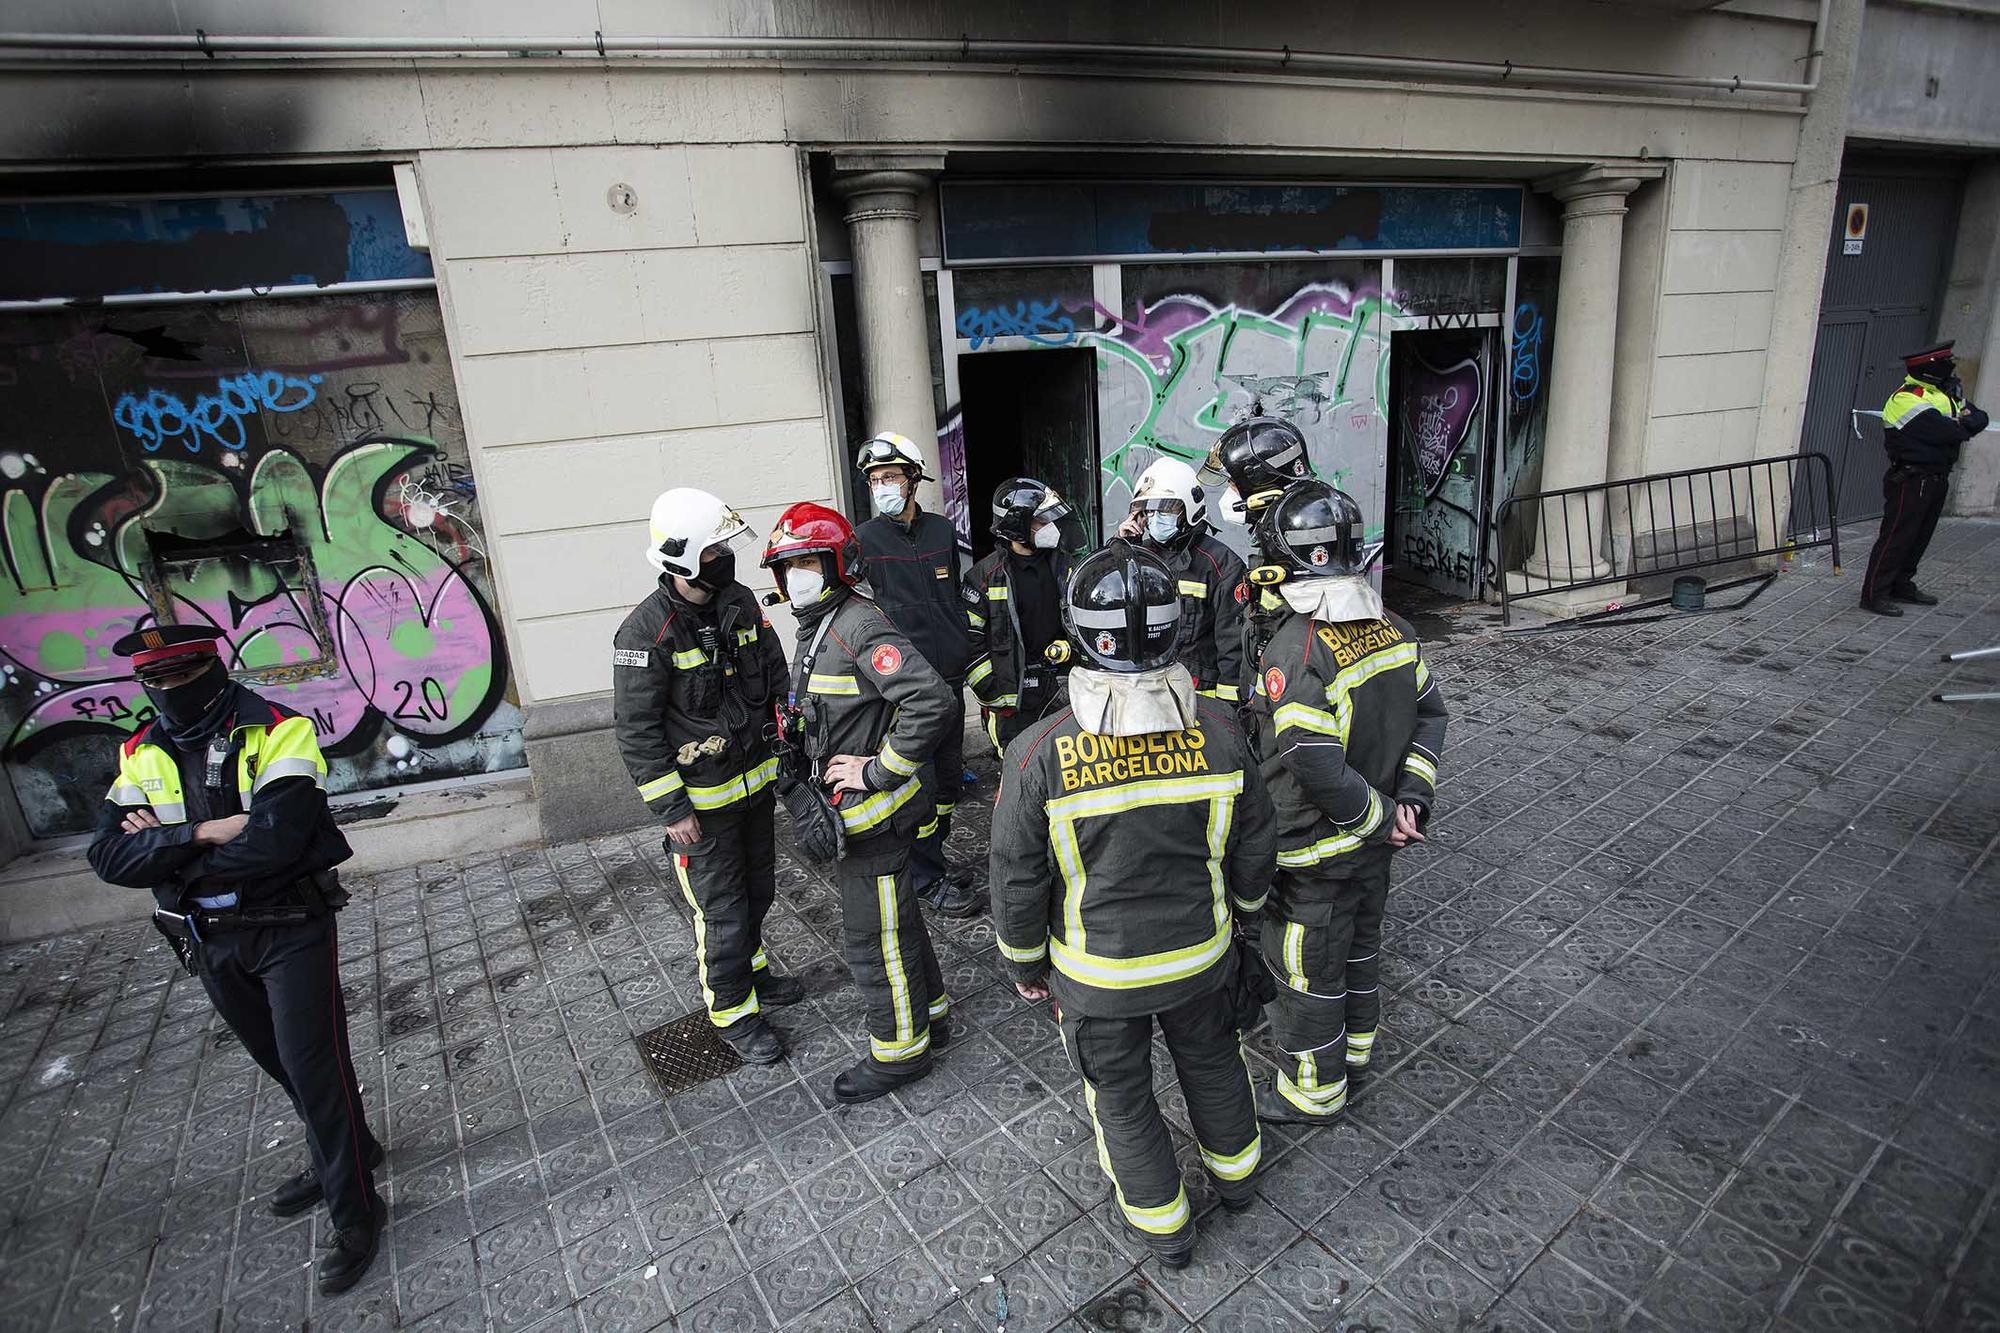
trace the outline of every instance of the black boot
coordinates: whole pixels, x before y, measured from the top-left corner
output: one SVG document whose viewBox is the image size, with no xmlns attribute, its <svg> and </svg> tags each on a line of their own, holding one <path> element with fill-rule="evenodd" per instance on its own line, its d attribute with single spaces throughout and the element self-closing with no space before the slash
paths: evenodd
<svg viewBox="0 0 2000 1333">
<path fill-rule="evenodd" d="M 932 1071 L 931 1055 L 927 1052 L 912 1059 L 891 1064 L 865 1058 L 836 1076 L 833 1083 L 833 1093 L 836 1100 L 845 1104 L 860 1104 L 877 1099 L 901 1087 L 917 1081 Z"/>
<path fill-rule="evenodd" d="M 269 1212 L 280 1217 L 291 1217 L 307 1210 L 321 1201 L 323 1192 L 316 1172 L 310 1167 L 289 1178 L 273 1191 L 269 1204 Z M 385 1152 L 377 1141 L 367 1156 L 366 1165 L 371 1172 L 381 1167 Z"/>
<path fill-rule="evenodd" d="M 939 915 L 950 918 L 967 918 L 977 915 L 988 907 L 986 895 L 974 886 L 969 875 L 961 873 L 943 875 L 918 892 L 919 899 Z"/>
<path fill-rule="evenodd" d="M 732 1047 L 745 1063 L 759 1065 L 774 1064 L 784 1057 L 784 1048 L 778 1034 L 761 1016 L 754 1015 L 717 1031 L 723 1040 Z"/>
<path fill-rule="evenodd" d="M 802 1002 L 807 996 L 802 982 L 794 976 L 779 975 L 767 969 L 754 975 L 754 987 L 760 1003 L 776 1007 L 784 1007 Z"/>
<path fill-rule="evenodd" d="M 1882 597 L 1861 601 L 1861 608 L 1874 614 L 1887 617 L 1901 617 L 1904 613 L 1901 608 L 1886 598 Z"/>
<path fill-rule="evenodd" d="M 1332 1123 L 1340 1117 L 1341 1109 L 1325 1114 L 1310 1114 L 1297 1107 L 1269 1084 L 1259 1084 L 1255 1089 L 1256 1112 L 1259 1120 L 1274 1123 L 1307 1125 Z"/>
<path fill-rule="evenodd" d="M 1892 601 L 1929 607 L 1939 605 L 1939 598 L 1925 592 L 1912 583 L 1906 582 L 1891 588 L 1889 596 Z"/>
<path fill-rule="evenodd" d="M 333 1232 L 323 1244 L 323 1253 L 318 1265 L 317 1285 L 320 1295 L 331 1295 L 346 1291 L 360 1281 L 376 1257 L 383 1220 L 381 1205 L 377 1202 L 375 1216 L 355 1228 Z"/>
</svg>

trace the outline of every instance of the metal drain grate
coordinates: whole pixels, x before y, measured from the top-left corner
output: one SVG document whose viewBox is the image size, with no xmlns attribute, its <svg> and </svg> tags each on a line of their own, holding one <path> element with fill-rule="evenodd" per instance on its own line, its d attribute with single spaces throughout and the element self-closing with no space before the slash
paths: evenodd
<svg viewBox="0 0 2000 1333">
<path fill-rule="evenodd" d="M 706 1012 L 698 1010 L 634 1038 L 646 1065 L 665 1095 L 671 1096 L 736 1070 L 743 1063 L 733 1048 L 723 1041 Z"/>
</svg>

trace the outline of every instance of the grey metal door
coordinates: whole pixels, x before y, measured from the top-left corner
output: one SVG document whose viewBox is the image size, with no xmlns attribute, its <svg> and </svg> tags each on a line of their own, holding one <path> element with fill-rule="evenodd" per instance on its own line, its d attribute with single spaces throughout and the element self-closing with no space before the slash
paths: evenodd
<svg viewBox="0 0 2000 1333">
<path fill-rule="evenodd" d="M 1828 251 L 1819 328 L 1802 432 L 1802 448 L 1826 453 L 1833 464 L 1841 522 L 1880 516 L 1883 463 L 1880 422 L 1868 413 L 1876 413 L 1902 378 L 1901 355 L 1931 340 L 1956 226 L 1963 167 L 1952 161 L 1904 162 L 1850 155 L 1844 166 Z M 1844 252 L 1849 205 L 1868 205 L 1867 229 L 1858 255 Z"/>
</svg>

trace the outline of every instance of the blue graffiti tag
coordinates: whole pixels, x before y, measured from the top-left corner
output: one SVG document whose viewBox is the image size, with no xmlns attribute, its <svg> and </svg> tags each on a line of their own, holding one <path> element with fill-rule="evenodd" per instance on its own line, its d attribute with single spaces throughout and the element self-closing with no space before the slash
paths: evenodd
<svg viewBox="0 0 2000 1333">
<path fill-rule="evenodd" d="M 1524 403 L 1532 400 L 1539 390 L 1541 382 L 1541 347 L 1543 339 L 1543 323 L 1537 307 L 1530 303 L 1523 303 L 1517 307 L 1514 323 L 1514 353 L 1512 371 L 1512 389 L 1515 400 Z"/>
<path fill-rule="evenodd" d="M 191 454 L 199 454 L 208 440 L 224 449 L 241 450 L 247 442 L 244 421 L 262 411 L 289 413 L 305 408 L 315 400 L 321 375 L 315 373 L 303 378 L 269 370 L 249 372 L 217 380 L 215 391 L 199 395 L 191 406 L 177 395 L 156 388 L 143 395 L 122 394 L 113 407 L 114 422 L 131 433 L 147 452 L 157 452 L 167 440 L 176 440 Z"/>
<path fill-rule="evenodd" d="M 962 310 L 957 319 L 957 331 L 961 337 L 970 338 L 972 351 L 997 338 L 1011 336 L 1023 337 L 1039 345 L 1053 347 L 1068 345 L 1076 339 L 1075 319 L 1061 312 L 1058 300 L 1036 300 L 986 308 L 971 306 Z"/>
</svg>

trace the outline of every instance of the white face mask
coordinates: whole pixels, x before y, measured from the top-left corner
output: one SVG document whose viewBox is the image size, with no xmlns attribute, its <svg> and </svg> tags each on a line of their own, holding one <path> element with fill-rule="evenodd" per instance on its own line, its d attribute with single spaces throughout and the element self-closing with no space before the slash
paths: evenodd
<svg viewBox="0 0 2000 1333">
<path fill-rule="evenodd" d="M 1148 515 L 1146 521 L 1147 533 L 1154 542 L 1164 544 L 1172 541 L 1180 533 L 1180 521 L 1177 515 L 1162 511 L 1155 511 Z"/>
<path fill-rule="evenodd" d="M 808 568 L 793 568 L 785 571 L 785 584 L 788 600 L 795 606 L 805 606 L 813 604 L 823 595 L 825 588 L 824 577 L 820 570 Z"/>
<path fill-rule="evenodd" d="M 906 509 L 907 499 L 900 484 L 889 483 L 871 487 L 871 496 L 874 506 L 878 513 L 893 518 L 898 516 Z"/>
<path fill-rule="evenodd" d="M 1223 491 L 1219 503 L 1219 511 L 1226 521 L 1239 525 L 1247 524 L 1247 510 L 1239 493 L 1233 484 Z"/>
<path fill-rule="evenodd" d="M 1060 540 L 1058 525 L 1054 523 L 1047 523 L 1033 531 L 1031 544 L 1035 549 L 1052 550 L 1057 548 Z"/>
</svg>

